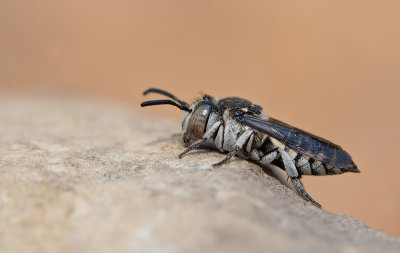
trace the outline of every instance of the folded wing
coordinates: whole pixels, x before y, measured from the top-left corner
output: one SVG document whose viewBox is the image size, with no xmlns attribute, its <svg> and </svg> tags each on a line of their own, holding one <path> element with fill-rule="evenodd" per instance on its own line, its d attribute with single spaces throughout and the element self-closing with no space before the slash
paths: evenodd
<svg viewBox="0 0 400 253">
<path fill-rule="evenodd" d="M 355 168 L 357 167 L 352 160 L 351 156 L 339 146 L 327 140 L 292 126 L 273 118 L 263 119 L 249 114 L 245 114 L 236 118 L 237 121 L 264 133 L 276 139 L 284 144 L 288 147 L 295 150 L 301 154 L 307 156 L 323 163 L 329 166 L 344 169 Z"/>
</svg>

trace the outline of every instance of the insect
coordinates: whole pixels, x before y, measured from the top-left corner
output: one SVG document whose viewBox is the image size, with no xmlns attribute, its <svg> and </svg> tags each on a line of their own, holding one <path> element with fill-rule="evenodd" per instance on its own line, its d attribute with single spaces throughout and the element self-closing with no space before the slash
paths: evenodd
<svg viewBox="0 0 400 253">
<path fill-rule="evenodd" d="M 273 164 L 284 170 L 296 190 L 305 199 L 321 209 L 320 204 L 314 200 L 305 190 L 300 180 L 302 175 L 331 175 L 349 172 L 359 173 L 360 171 L 352 160 L 351 156 L 339 146 L 327 140 L 287 124 L 262 113 L 262 107 L 242 98 L 236 97 L 228 97 L 219 99 L 206 95 L 201 95 L 190 104 L 182 101 L 170 93 L 161 89 L 150 88 L 142 94 L 156 93 L 164 95 L 173 100 L 154 100 L 143 102 L 142 107 L 167 104 L 175 106 L 187 113 L 182 123 L 183 141 L 189 147 L 178 156 L 181 158 L 192 150 L 206 143 L 211 143 L 222 152 L 228 152 L 227 156 L 221 161 L 212 166 L 219 166 L 228 162 L 232 157 L 236 155 L 262 165 Z"/>
</svg>

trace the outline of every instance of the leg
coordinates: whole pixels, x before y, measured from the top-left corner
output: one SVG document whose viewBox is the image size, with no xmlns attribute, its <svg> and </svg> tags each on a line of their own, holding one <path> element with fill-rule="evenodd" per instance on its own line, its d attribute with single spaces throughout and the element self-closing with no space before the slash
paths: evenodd
<svg viewBox="0 0 400 253">
<path fill-rule="evenodd" d="M 219 162 L 215 164 L 213 164 L 214 168 L 216 166 L 219 166 L 226 163 L 243 148 L 244 144 L 250 139 L 253 134 L 253 130 L 247 130 L 239 137 L 235 144 L 235 148 L 226 156 L 226 158 Z"/>
<path fill-rule="evenodd" d="M 207 130 L 203 137 L 200 139 L 191 144 L 186 150 L 179 155 L 179 157 L 180 159 L 189 152 L 193 149 L 198 147 L 205 142 L 217 131 L 219 127 L 222 123 L 221 121 L 217 121 L 209 130 Z"/>
<path fill-rule="evenodd" d="M 321 205 L 319 203 L 312 199 L 312 198 L 305 190 L 299 178 L 291 178 L 291 180 L 296 189 L 301 196 L 305 199 L 309 201 L 314 205 L 319 208 L 321 208 Z"/>
<path fill-rule="evenodd" d="M 229 153 L 223 160 L 217 163 L 213 164 L 214 167 L 216 167 L 226 163 L 240 150 L 240 148 L 236 146 L 234 150 Z"/>
<path fill-rule="evenodd" d="M 283 149 L 279 148 L 278 151 L 281 154 L 281 158 L 284 165 L 284 168 L 288 176 L 290 177 L 293 184 L 298 193 L 306 200 L 311 202 L 311 203 L 321 209 L 321 205 L 317 202 L 311 198 L 311 197 L 305 190 L 299 179 L 299 176 L 296 168 L 293 161 L 290 157 Z"/>
<path fill-rule="evenodd" d="M 273 149 L 267 153 L 260 159 L 260 163 L 266 166 L 270 164 L 273 161 L 279 158 L 280 157 L 280 153 L 278 152 L 278 148 L 275 148 Z"/>
</svg>

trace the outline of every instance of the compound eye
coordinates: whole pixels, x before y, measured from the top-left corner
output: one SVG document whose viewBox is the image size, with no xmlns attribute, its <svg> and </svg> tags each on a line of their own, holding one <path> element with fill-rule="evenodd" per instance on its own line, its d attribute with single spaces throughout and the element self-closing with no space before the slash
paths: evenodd
<svg viewBox="0 0 400 253">
<path fill-rule="evenodd" d="M 234 117 L 238 117 L 243 115 L 245 113 L 243 111 L 239 109 L 239 110 L 234 111 L 233 116 Z"/>
<path fill-rule="evenodd" d="M 206 130 L 206 127 L 211 110 L 211 106 L 207 104 L 203 104 L 203 105 L 198 106 L 192 114 L 190 119 L 189 122 L 187 130 L 185 139 L 190 143 L 202 138 Z"/>
</svg>

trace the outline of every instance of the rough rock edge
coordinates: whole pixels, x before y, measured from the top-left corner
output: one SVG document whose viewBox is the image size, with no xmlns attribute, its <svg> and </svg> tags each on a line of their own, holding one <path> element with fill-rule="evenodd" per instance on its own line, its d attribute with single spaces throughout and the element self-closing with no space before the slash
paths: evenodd
<svg viewBox="0 0 400 253">
<path fill-rule="evenodd" d="M 357 219 L 320 210 L 307 203 L 292 191 L 262 171 L 260 167 L 239 159 L 221 168 L 214 169 L 209 165 L 223 158 L 222 154 L 199 150 L 180 161 L 176 156 L 184 150 L 179 134 L 179 123 L 153 117 L 138 113 L 133 109 L 97 101 L 84 101 L 72 98 L 24 97 L 1 99 L 0 106 L 0 200 L 2 204 L 0 231 L 0 252 L 34 252 L 87 251 L 91 252 L 122 251 L 152 251 L 173 252 L 198 251 L 263 252 L 267 251 L 290 252 L 309 252 L 313 250 L 328 252 L 400 252 L 400 239 L 369 228 Z"/>
</svg>

